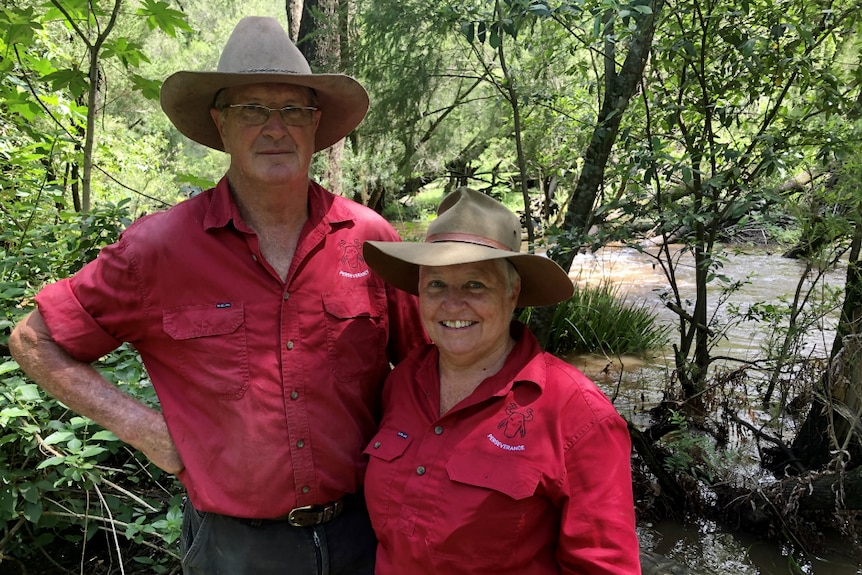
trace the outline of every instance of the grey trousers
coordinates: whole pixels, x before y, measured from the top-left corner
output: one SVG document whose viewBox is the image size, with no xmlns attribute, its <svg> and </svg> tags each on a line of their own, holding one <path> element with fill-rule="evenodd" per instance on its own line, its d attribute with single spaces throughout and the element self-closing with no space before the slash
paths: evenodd
<svg viewBox="0 0 862 575">
<path fill-rule="evenodd" d="M 332 521 L 315 527 L 293 527 L 285 521 L 247 520 L 198 511 L 186 500 L 184 511 L 181 542 L 183 575 L 373 575 L 377 543 L 364 505 L 353 505 Z"/>
</svg>

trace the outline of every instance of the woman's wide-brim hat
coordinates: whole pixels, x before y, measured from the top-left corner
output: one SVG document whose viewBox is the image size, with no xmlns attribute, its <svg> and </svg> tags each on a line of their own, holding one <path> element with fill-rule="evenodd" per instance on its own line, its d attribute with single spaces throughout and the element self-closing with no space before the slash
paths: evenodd
<svg viewBox="0 0 862 575">
<path fill-rule="evenodd" d="M 325 149 L 345 137 L 359 125 L 368 110 L 369 102 L 368 94 L 359 82 L 349 76 L 341 74 L 312 74 L 308 62 L 276 19 L 267 17 L 245 17 L 237 24 L 224 48 L 215 72 L 180 71 L 169 76 L 162 85 L 160 98 L 162 109 L 179 131 L 191 139 L 213 149 L 224 150 L 222 140 L 210 114 L 216 95 L 221 89 L 243 85 L 263 83 L 284 83 L 312 88 L 317 94 L 317 106 L 321 111 L 320 121 L 316 134 L 315 151 Z"/>
<path fill-rule="evenodd" d="M 521 238 L 521 225 L 518 217 L 501 203 L 485 194 L 463 186 L 447 195 L 438 208 L 438 216 L 429 225 L 424 242 L 400 242 L 366 241 L 363 246 L 363 255 L 368 265 L 387 282 L 407 292 L 418 295 L 420 266 L 445 266 L 501 259 L 507 259 L 517 270 L 521 279 L 521 292 L 517 303 L 518 307 L 551 305 L 570 298 L 575 288 L 567 273 L 554 261 L 544 256 L 520 252 Z"/>
</svg>

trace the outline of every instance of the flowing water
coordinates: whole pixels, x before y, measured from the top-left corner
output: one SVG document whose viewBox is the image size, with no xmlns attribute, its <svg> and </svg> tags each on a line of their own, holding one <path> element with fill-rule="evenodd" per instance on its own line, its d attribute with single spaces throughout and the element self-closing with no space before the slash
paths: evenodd
<svg viewBox="0 0 862 575">
<path fill-rule="evenodd" d="M 707 520 L 692 525 L 663 520 L 663 523 L 639 525 L 639 534 L 643 548 L 674 559 L 707 575 L 783 575 L 801 573 L 820 575 L 861 575 L 862 567 L 838 553 L 823 557 L 792 558 L 788 549 L 782 545 L 760 541 L 753 535 L 730 532 Z M 748 321 L 735 323 L 727 310 L 734 306 L 743 312 L 757 303 L 777 304 L 783 299 L 792 300 L 804 268 L 801 262 L 784 258 L 780 254 L 762 250 L 729 255 L 720 272 L 732 280 L 743 282 L 716 314 L 717 324 L 730 323 L 723 338 L 711 353 L 743 360 L 762 358 L 769 339 L 769 331 L 764 325 Z M 671 349 L 667 348 L 649 363 L 635 358 L 609 358 L 593 356 L 572 356 L 566 358 L 593 379 L 610 396 L 614 397 L 618 410 L 641 428 L 649 424 L 648 410 L 660 401 L 672 368 Z M 602 278 L 612 281 L 630 302 L 644 304 L 655 312 L 663 323 L 674 326 L 679 318 L 664 305 L 660 295 L 668 290 L 668 281 L 653 256 L 657 250 L 644 252 L 623 248 L 605 248 L 594 254 L 581 254 L 575 259 L 570 274 L 573 280 L 582 283 L 598 282 Z M 801 354 L 824 357 L 829 355 L 838 311 L 834 311 L 810 327 L 799 350 Z M 677 282 L 684 297 L 694 300 L 694 275 L 692 260 L 674 248 L 679 259 Z M 843 285 L 846 267 L 840 264 L 837 269 L 826 275 L 822 284 L 840 289 Z M 709 295 L 713 311 L 721 294 L 719 288 L 711 288 Z M 817 299 L 825 293 L 822 286 L 813 290 L 811 297 Z M 739 363 L 729 362 L 727 368 L 739 367 Z"/>
</svg>

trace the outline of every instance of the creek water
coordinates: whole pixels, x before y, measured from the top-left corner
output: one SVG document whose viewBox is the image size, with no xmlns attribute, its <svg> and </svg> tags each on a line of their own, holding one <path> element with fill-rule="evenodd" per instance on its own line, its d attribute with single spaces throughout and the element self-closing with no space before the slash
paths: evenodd
<svg viewBox="0 0 862 575">
<path fill-rule="evenodd" d="M 862 575 L 862 566 L 837 551 L 824 556 L 802 556 L 782 545 L 760 540 L 752 534 L 731 532 L 709 521 L 686 524 L 675 521 L 639 524 L 639 534 L 643 548 L 674 559 L 706 575 L 782 575 L 802 573 L 817 575 Z M 770 337 L 768 326 L 751 321 L 735 322 L 729 309 L 735 307 L 743 312 L 757 303 L 775 304 L 792 299 L 804 270 L 802 262 L 785 258 L 766 249 L 729 254 L 719 273 L 742 283 L 720 307 L 715 305 L 722 295 L 719 288 L 710 288 L 709 299 L 718 325 L 729 323 L 723 337 L 712 351 L 713 355 L 731 356 L 743 360 L 762 358 Z M 661 400 L 672 369 L 672 351 L 669 346 L 648 361 L 637 358 L 613 358 L 573 355 L 565 358 L 589 376 L 612 398 L 619 411 L 641 428 L 649 424 L 648 410 Z M 673 326 L 678 322 L 678 316 L 664 305 L 660 295 L 668 289 L 668 281 L 654 257 L 657 248 L 640 252 L 634 249 L 607 247 L 596 253 L 577 255 L 570 272 L 573 281 L 592 284 L 603 278 L 612 282 L 629 302 L 643 304 L 656 313 L 660 322 Z M 831 348 L 838 311 L 834 310 L 809 327 L 798 353 L 813 357 L 827 357 Z M 678 260 L 676 278 L 683 297 L 694 300 L 694 261 L 674 245 L 670 250 Z M 821 301 L 828 287 L 841 289 L 847 266 L 840 265 L 824 276 L 822 284 L 814 288 L 810 297 Z M 728 369 L 740 366 L 729 362 Z M 671 331 L 671 343 L 677 334 Z M 811 289 L 810 281 L 803 288 Z"/>
</svg>

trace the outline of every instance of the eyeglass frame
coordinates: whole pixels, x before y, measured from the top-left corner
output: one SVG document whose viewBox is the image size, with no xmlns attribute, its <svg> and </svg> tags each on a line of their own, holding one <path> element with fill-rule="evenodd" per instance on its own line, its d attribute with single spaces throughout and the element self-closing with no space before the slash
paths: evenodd
<svg viewBox="0 0 862 575">
<path fill-rule="evenodd" d="M 309 116 L 309 120 L 307 123 L 299 124 L 289 122 L 286 118 L 284 114 L 293 110 L 300 110 L 312 112 L 320 111 L 318 107 L 310 106 L 294 106 L 290 105 L 279 108 L 272 108 L 259 104 L 225 104 L 221 106 L 221 110 L 234 109 L 248 110 L 252 109 L 261 110 L 266 110 L 266 117 L 260 123 L 249 123 L 240 121 L 243 125 L 254 126 L 258 126 L 266 124 L 269 120 L 273 111 L 278 111 L 280 119 L 285 125 L 298 127 L 311 125 L 314 121 L 313 114 Z"/>
</svg>

